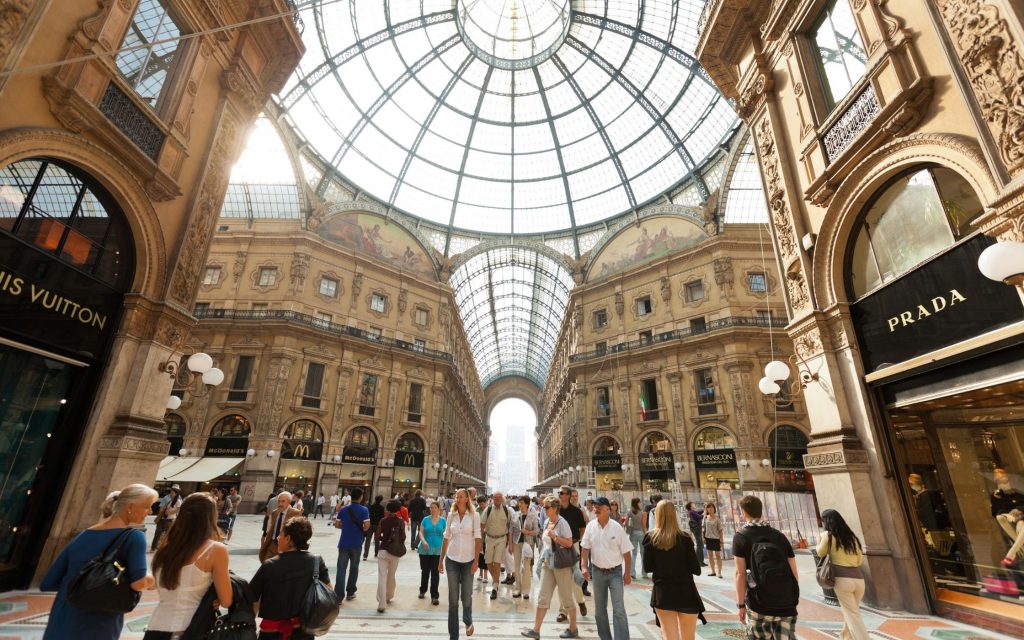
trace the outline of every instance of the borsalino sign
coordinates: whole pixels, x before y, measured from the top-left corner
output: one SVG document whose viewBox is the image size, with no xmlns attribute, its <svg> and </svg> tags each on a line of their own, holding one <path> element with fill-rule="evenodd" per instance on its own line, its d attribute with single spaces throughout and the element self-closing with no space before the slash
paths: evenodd
<svg viewBox="0 0 1024 640">
<path fill-rule="evenodd" d="M 851 306 L 851 316 L 859 338 L 861 351 L 868 371 L 879 370 L 883 364 L 895 364 L 1024 319 L 1024 308 L 1014 288 L 985 278 L 977 268 L 978 255 L 995 241 L 985 235 L 979 235 L 890 283 Z"/>
</svg>

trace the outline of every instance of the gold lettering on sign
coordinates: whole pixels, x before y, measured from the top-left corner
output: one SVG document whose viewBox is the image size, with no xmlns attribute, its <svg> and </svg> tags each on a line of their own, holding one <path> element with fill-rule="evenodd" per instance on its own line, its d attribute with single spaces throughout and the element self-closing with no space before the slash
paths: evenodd
<svg viewBox="0 0 1024 640">
<path fill-rule="evenodd" d="M 33 283 L 28 283 L 29 298 L 32 304 L 37 304 L 50 311 L 76 320 L 84 324 L 103 330 L 107 322 L 107 316 Z M 5 293 L 11 296 L 20 297 L 25 291 L 25 282 L 23 278 L 14 276 L 4 271 L 0 271 L 0 293 Z"/>
<path fill-rule="evenodd" d="M 887 322 L 890 334 L 898 328 L 902 328 L 948 309 L 961 302 L 966 301 L 966 297 L 953 288 L 947 296 L 937 296 L 929 300 L 929 305 L 919 304 L 909 310 L 905 310 L 896 315 L 889 318 Z"/>
<path fill-rule="evenodd" d="M 308 444 L 296 444 L 293 449 L 293 454 L 295 458 L 299 458 L 308 459 L 310 456 L 310 450 Z"/>
<path fill-rule="evenodd" d="M 415 465 L 415 460 L 416 458 L 414 454 L 410 453 L 405 453 L 402 459 L 402 462 L 400 466 L 410 467 Z"/>
</svg>

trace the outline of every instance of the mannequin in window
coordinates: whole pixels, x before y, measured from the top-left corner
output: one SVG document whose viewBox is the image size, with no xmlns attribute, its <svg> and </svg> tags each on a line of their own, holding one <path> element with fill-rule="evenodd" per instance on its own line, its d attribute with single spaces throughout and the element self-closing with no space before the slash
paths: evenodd
<svg viewBox="0 0 1024 640">
<path fill-rule="evenodd" d="M 998 468 L 994 470 L 994 479 L 997 489 L 990 495 L 991 511 L 993 517 L 1008 513 L 1014 509 L 1024 509 L 1024 494 L 1018 491 L 1012 486 L 1009 475 L 1004 469 Z"/>
<path fill-rule="evenodd" d="M 997 515 L 996 519 L 1002 529 L 1013 542 L 1005 557 L 1000 561 L 1003 566 L 1010 567 L 1014 565 L 1018 560 L 1018 558 L 1024 558 L 1024 512 L 1015 508 L 1007 513 Z"/>
<path fill-rule="evenodd" d="M 908 477 L 908 482 L 911 488 L 911 492 L 919 522 L 923 528 L 930 531 L 949 529 L 949 521 L 946 511 L 945 504 L 939 492 L 928 490 L 924 484 L 923 477 L 916 473 L 910 473 Z"/>
</svg>

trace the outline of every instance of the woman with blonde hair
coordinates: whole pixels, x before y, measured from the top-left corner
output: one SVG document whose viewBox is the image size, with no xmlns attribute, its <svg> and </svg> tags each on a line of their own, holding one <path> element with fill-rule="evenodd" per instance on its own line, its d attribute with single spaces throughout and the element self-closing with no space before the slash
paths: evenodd
<svg viewBox="0 0 1024 640">
<path fill-rule="evenodd" d="M 83 531 L 67 545 L 47 572 L 40 586 L 41 591 L 57 591 L 43 636 L 43 640 L 63 640 L 70 637 L 79 640 L 115 640 L 120 636 L 123 624 L 123 614 L 102 612 L 80 609 L 69 602 L 67 597 L 68 587 L 86 563 L 103 553 L 123 536 L 116 558 L 125 568 L 125 575 L 132 590 L 140 592 L 152 587 L 154 580 L 147 572 L 145 533 L 139 528 L 159 497 L 156 491 L 146 485 L 134 484 L 108 495 L 101 508 L 103 518 L 93 526 Z"/>
<path fill-rule="evenodd" d="M 697 618 L 704 610 L 704 605 L 695 585 L 693 576 L 701 574 L 701 565 L 697 560 L 693 537 L 679 526 L 675 505 L 670 500 L 661 500 L 656 506 L 654 512 L 654 525 L 644 537 L 642 544 L 644 572 L 652 573 L 653 586 L 650 604 L 654 608 L 660 623 L 664 640 L 694 640 Z"/>
<path fill-rule="evenodd" d="M 560 516 L 561 500 L 555 496 L 547 496 L 543 502 L 547 519 L 542 536 L 544 549 L 541 555 L 542 576 L 536 606 L 534 626 L 523 631 L 521 635 L 528 638 L 540 639 L 540 631 L 544 618 L 550 607 L 550 600 L 557 585 L 560 603 L 567 606 L 569 628 L 559 636 L 563 638 L 579 638 L 579 633 L 576 622 L 576 608 L 570 605 L 574 602 L 573 587 L 573 565 L 556 568 L 554 552 L 555 546 L 573 550 L 572 530 L 567 520 Z"/>
<path fill-rule="evenodd" d="M 211 584 L 215 587 L 220 607 L 229 608 L 234 600 L 228 570 L 228 548 L 220 542 L 222 536 L 217 523 L 218 508 L 215 499 L 207 493 L 194 493 L 185 499 L 176 519 L 153 557 L 152 566 L 159 594 L 159 603 L 149 621 L 144 640 L 170 640 L 185 632 Z"/>
<path fill-rule="evenodd" d="M 482 548 L 482 538 L 480 518 L 466 489 L 459 489 L 446 522 L 442 547 L 438 563 L 439 574 L 448 573 L 448 628 L 450 640 L 456 640 L 459 636 L 459 604 L 461 599 L 463 621 L 466 627 L 466 636 L 472 636 L 474 632 L 472 608 L 473 575 L 477 572 L 479 558 Z"/>
</svg>

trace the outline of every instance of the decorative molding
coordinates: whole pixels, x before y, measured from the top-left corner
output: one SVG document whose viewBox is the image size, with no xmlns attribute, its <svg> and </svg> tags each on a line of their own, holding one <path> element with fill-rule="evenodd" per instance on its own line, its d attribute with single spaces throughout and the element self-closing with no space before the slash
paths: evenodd
<svg viewBox="0 0 1024 640">
<path fill-rule="evenodd" d="M 792 337 L 796 353 L 802 360 L 807 360 L 816 356 L 822 353 L 824 349 L 822 342 L 820 329 L 814 323 L 793 331 Z"/>
<path fill-rule="evenodd" d="M 367 311 L 377 317 L 382 318 L 389 316 L 392 308 L 391 298 L 387 293 L 380 289 L 371 289 L 365 298 Z M 384 312 L 377 311 L 372 308 L 372 300 L 374 295 L 380 296 L 384 298 Z"/>
<path fill-rule="evenodd" d="M 660 279 L 660 285 L 661 297 L 664 302 L 669 302 L 671 298 L 671 282 L 670 278 L 666 276 Z M 666 310 L 670 307 L 666 306 Z"/>
<path fill-rule="evenodd" d="M 769 114 L 766 112 L 755 126 L 755 146 L 758 152 L 764 181 L 764 186 L 769 204 L 769 209 L 779 248 L 784 264 L 797 254 L 796 240 L 787 202 L 781 163 Z"/>
<path fill-rule="evenodd" d="M 221 288 L 227 278 L 226 274 L 225 263 L 220 261 L 213 260 L 206 263 L 204 267 L 200 286 L 200 290 L 205 291 Z M 205 283 L 206 271 L 214 267 L 218 269 L 218 277 L 216 282 L 209 284 Z"/>
<path fill-rule="evenodd" d="M 338 301 L 344 294 L 344 288 L 343 279 L 335 271 L 320 271 L 317 276 L 316 286 L 314 288 L 314 295 L 328 302 L 333 303 Z M 336 289 L 334 297 L 322 293 L 320 289 L 320 283 L 324 278 L 336 281 Z"/>
<path fill-rule="evenodd" d="M 399 290 L 398 301 L 398 310 L 399 314 L 404 314 L 407 308 L 408 302 L 408 290 L 403 288 Z"/>
<path fill-rule="evenodd" d="M 232 270 L 232 277 L 234 282 L 237 283 L 240 279 L 244 272 L 247 255 L 247 252 L 243 251 L 237 251 L 236 254 Z"/>
<path fill-rule="evenodd" d="M 1002 160 L 1010 174 L 1016 176 L 1024 171 L 1024 54 L 1021 43 L 1010 28 L 997 3 L 990 0 L 935 0 L 936 7 L 951 37 L 952 42 L 972 88 L 979 107 L 987 123 Z"/>
<path fill-rule="evenodd" d="M 154 454 L 162 456 L 168 454 L 169 443 L 165 438 L 157 439 L 140 438 L 129 436 L 118 436 L 108 435 L 100 438 L 96 448 L 101 451 L 112 452 L 133 452 Z"/>
<path fill-rule="evenodd" d="M 297 252 L 293 255 L 290 267 L 290 276 L 291 292 L 301 295 L 308 272 L 311 256 L 306 253 Z"/>
<path fill-rule="evenodd" d="M 614 303 L 615 309 L 617 316 L 621 319 L 623 315 L 624 311 L 624 299 L 623 295 L 621 291 L 615 291 Z"/>
<path fill-rule="evenodd" d="M 256 267 L 250 272 L 249 277 L 252 289 L 265 293 L 279 288 L 283 277 L 281 264 L 272 260 L 266 260 L 254 266 Z M 259 285 L 260 272 L 266 268 L 272 268 L 276 270 L 276 276 L 272 285 Z"/>
<path fill-rule="evenodd" d="M 841 450 L 819 453 L 811 453 L 803 455 L 804 466 L 806 470 L 829 468 L 845 467 L 849 465 L 868 465 L 868 456 L 866 451 L 862 450 Z"/>
</svg>

